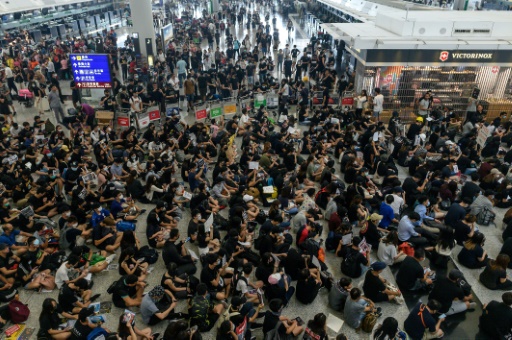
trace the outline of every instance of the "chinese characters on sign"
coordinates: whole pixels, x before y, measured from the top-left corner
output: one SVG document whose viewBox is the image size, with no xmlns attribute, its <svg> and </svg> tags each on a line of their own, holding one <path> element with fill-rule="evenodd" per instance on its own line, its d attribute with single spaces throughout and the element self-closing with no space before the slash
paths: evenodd
<svg viewBox="0 0 512 340">
<path fill-rule="evenodd" d="M 111 75 L 109 65 L 108 54 L 71 54 L 70 57 L 71 65 L 75 84 L 78 89 L 83 88 L 111 88 Z"/>
</svg>

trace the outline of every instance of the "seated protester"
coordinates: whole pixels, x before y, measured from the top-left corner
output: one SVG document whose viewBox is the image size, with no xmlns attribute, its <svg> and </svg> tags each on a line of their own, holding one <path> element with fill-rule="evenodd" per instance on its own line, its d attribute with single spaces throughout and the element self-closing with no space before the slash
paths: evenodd
<svg viewBox="0 0 512 340">
<path fill-rule="evenodd" d="M 431 251 L 430 263 L 438 268 L 442 268 L 446 269 L 454 248 L 456 244 L 455 242 L 453 229 L 450 227 L 441 230 L 438 241 L 435 246 L 427 248 L 427 250 Z"/>
<path fill-rule="evenodd" d="M 153 287 L 151 291 L 143 297 L 140 307 L 143 322 L 149 325 L 155 325 L 164 320 L 170 320 L 184 317 L 183 313 L 174 313 L 174 309 L 176 306 L 177 301 L 171 291 L 164 289 L 164 287 L 158 285 Z"/>
<path fill-rule="evenodd" d="M 380 276 L 382 272 L 387 266 L 384 262 L 380 262 L 376 261 L 370 266 L 370 270 L 366 272 L 365 279 L 363 285 L 363 291 L 365 296 L 374 302 L 392 301 L 401 304 L 396 298 L 401 296 L 400 291 L 395 291 L 390 289 L 386 286 L 387 280 Z"/>
<path fill-rule="evenodd" d="M 465 214 L 459 219 L 453 223 L 454 235 L 457 244 L 462 245 L 471 238 L 472 238 L 475 233 L 475 228 L 476 216 L 471 214 Z M 457 204 L 455 202 L 452 206 Z"/>
<path fill-rule="evenodd" d="M 60 248 L 63 250 L 70 250 L 77 246 L 82 246 L 88 238 L 89 239 L 93 231 L 93 228 L 87 229 L 87 224 L 79 224 L 77 218 L 74 216 L 69 216 L 61 228 L 59 242 Z"/>
<path fill-rule="evenodd" d="M 115 258 L 117 256 L 114 254 L 107 256 L 108 255 L 106 251 L 95 252 L 90 248 L 84 245 L 85 246 L 75 246 L 71 252 L 75 255 L 79 257 L 80 261 L 78 266 L 84 265 L 82 269 L 86 269 L 90 273 L 97 273 L 102 271 L 106 269 Z"/>
<path fill-rule="evenodd" d="M 396 276 L 396 282 L 401 291 L 416 291 L 427 288 L 427 286 L 432 284 L 433 282 L 429 276 L 433 276 L 434 272 L 424 269 L 421 263 L 425 258 L 425 252 L 421 247 L 414 250 L 414 257 L 407 256 L 401 264 Z"/>
<path fill-rule="evenodd" d="M 406 334 L 398 328 L 398 321 L 393 317 L 388 317 L 382 322 L 384 323 L 374 326 L 373 339 L 377 340 L 394 339 L 400 339 L 407 338 Z"/>
<path fill-rule="evenodd" d="M 312 303 L 317 296 L 319 291 L 322 286 L 322 281 L 320 275 L 320 270 L 316 268 L 309 269 L 305 268 L 301 270 L 300 275 L 296 287 L 296 296 L 297 300 L 304 304 Z"/>
<path fill-rule="evenodd" d="M 166 242 L 162 228 L 164 227 L 165 223 L 163 220 L 165 214 L 166 208 L 166 203 L 163 201 L 158 201 L 155 208 L 151 210 L 147 217 L 146 224 L 147 222 L 146 233 L 148 243 L 151 247 L 156 248 L 163 248 Z"/>
<path fill-rule="evenodd" d="M 63 262 L 57 271 L 55 277 L 55 282 L 59 290 L 64 284 L 69 283 L 75 283 L 79 280 L 83 278 L 88 275 L 88 270 L 84 270 L 76 269 L 76 266 L 80 263 L 80 258 L 74 254 L 68 255 L 67 262 Z M 74 272 L 78 271 L 79 275 L 73 279 L 70 279 L 69 274 L 74 271 Z M 1 243 L 0 248 L 1 250 Z"/>
<path fill-rule="evenodd" d="M 381 233 L 386 234 L 388 230 L 379 227 L 379 223 L 383 218 L 383 216 L 376 213 L 372 213 L 364 226 L 360 229 L 360 237 L 365 238 L 367 243 L 371 245 L 372 249 L 378 249 L 381 237 Z"/>
<path fill-rule="evenodd" d="M 269 301 L 273 299 L 280 299 L 286 306 L 291 299 L 295 292 L 295 287 L 291 286 L 291 278 L 285 274 L 281 271 L 273 274 L 268 277 L 268 281 L 269 285 L 265 288 L 265 296 Z"/>
<path fill-rule="evenodd" d="M 265 252 L 261 258 L 260 264 L 256 268 L 255 276 L 257 280 L 262 281 L 265 286 L 268 285 L 268 279 L 271 274 L 276 273 L 279 267 L 280 262 L 275 260 L 270 252 Z"/>
<path fill-rule="evenodd" d="M 43 301 L 41 313 L 39 317 L 39 324 L 40 328 L 37 334 L 38 339 L 44 337 L 50 339 L 69 339 L 71 335 L 70 328 L 61 329 L 60 326 L 62 322 L 60 314 L 61 315 L 66 318 L 71 319 L 75 318 L 71 314 L 64 312 L 53 298 L 47 298 Z M 1 324 L 5 325 L 5 322 L 0 322 L 0 326 Z M 84 309 L 84 311 L 88 311 L 88 309 Z M 87 312 L 83 312 L 82 311 L 83 315 Z"/>
<path fill-rule="evenodd" d="M 114 283 L 112 294 L 112 300 L 114 305 L 119 308 L 125 308 L 136 307 L 140 306 L 142 301 L 142 297 L 146 283 L 138 281 L 137 276 L 133 275 L 127 275 L 121 277 L 118 281 Z"/>
<path fill-rule="evenodd" d="M 485 210 L 483 209 L 493 210 L 494 202 L 494 197 L 496 193 L 495 191 L 489 189 L 484 192 L 484 194 L 479 194 L 470 206 L 471 210 L 471 214 L 472 214 L 476 216 L 481 212 Z"/>
<path fill-rule="evenodd" d="M 55 287 L 55 280 L 51 273 L 50 269 L 42 269 L 38 266 L 36 261 L 32 262 L 32 255 L 28 252 L 21 256 L 21 260 L 17 269 L 17 280 L 21 282 L 21 286 L 26 289 L 39 291 L 41 289 L 52 291 Z M 34 237 L 30 237 L 28 242 L 33 245 L 39 247 L 40 241 Z"/>
<path fill-rule="evenodd" d="M 423 237 L 427 231 L 421 228 L 417 228 L 416 225 L 420 220 L 419 214 L 415 212 L 412 212 L 407 215 L 404 215 L 401 219 L 398 226 L 398 238 L 400 242 L 407 242 L 411 243 L 416 247 L 423 247 L 429 244 L 429 240 L 425 237 Z"/>
<path fill-rule="evenodd" d="M 349 278 L 342 277 L 339 281 L 335 282 L 329 293 L 329 297 L 328 298 L 329 302 L 329 306 L 336 311 L 343 312 L 347 298 L 352 288 L 352 280 Z"/>
<path fill-rule="evenodd" d="M 63 285 L 60 290 L 58 298 L 59 304 L 63 310 L 67 313 L 75 315 L 79 313 L 83 309 L 87 309 L 91 303 L 98 299 L 102 294 L 98 294 L 91 296 L 92 292 L 89 288 L 88 282 L 83 278 L 73 283 L 73 281 Z"/>
<path fill-rule="evenodd" d="M 175 298 L 180 299 L 185 299 L 194 293 L 199 281 L 195 276 L 189 276 L 187 273 L 177 274 L 178 265 L 172 262 L 167 265 L 167 271 L 163 275 L 160 284 L 166 289 L 170 290 Z"/>
<path fill-rule="evenodd" d="M 157 339 L 160 333 L 153 333 L 149 327 L 143 329 L 139 329 L 135 324 L 135 317 L 128 323 L 125 318 L 126 314 L 124 313 L 119 316 L 119 325 L 116 333 L 102 335 L 94 340 L 99 340 L 104 339 L 107 335 L 107 340 L 114 336 L 119 339 L 152 339 Z"/>
<path fill-rule="evenodd" d="M 291 319 L 287 317 L 280 315 L 285 305 L 282 300 L 278 299 L 273 299 L 268 303 L 269 309 L 265 314 L 263 325 L 263 331 L 264 335 L 271 331 L 275 330 L 278 325 L 277 332 L 281 337 L 290 336 L 295 337 L 303 332 L 303 327 L 299 325 L 296 319 Z M 279 326 L 279 320 L 281 323 Z"/>
<path fill-rule="evenodd" d="M 207 286 L 210 295 L 217 300 L 223 300 L 228 298 L 230 290 L 232 274 L 227 271 L 227 268 L 231 262 L 229 259 L 222 267 L 218 254 L 206 254 L 204 261 L 205 265 L 201 272 L 201 282 Z"/>
<path fill-rule="evenodd" d="M 452 203 L 446 214 L 444 221 L 445 224 L 455 229 L 457 221 L 463 220 L 468 213 L 469 206 L 472 202 L 472 199 L 468 197 L 462 197 L 462 201 L 458 203 L 456 202 Z"/>
<path fill-rule="evenodd" d="M 510 329 L 512 329 L 512 292 L 506 292 L 502 294 L 502 302 L 500 302 L 493 300 L 483 306 L 483 312 L 480 318 L 479 326 L 480 330 L 493 339 L 504 339 L 510 333 Z"/>
<path fill-rule="evenodd" d="M 214 326 L 220 315 L 225 310 L 225 304 L 221 304 L 213 305 L 211 296 L 208 293 L 208 287 L 202 283 L 197 286 L 196 296 L 193 297 L 190 302 L 189 312 L 190 318 L 190 326 L 194 326 L 197 325 L 200 332 L 209 332 Z"/>
<path fill-rule="evenodd" d="M 446 314 L 447 316 L 463 312 L 476 306 L 476 303 L 470 301 L 473 299 L 472 293 L 466 296 L 458 281 L 464 278 L 463 274 L 457 269 L 454 269 L 449 272 L 448 277 L 438 277 L 429 295 L 429 300 L 435 300 L 440 302 L 441 306 L 438 312 L 442 314 Z"/>
<path fill-rule="evenodd" d="M 382 315 L 380 307 L 376 308 L 373 302 L 369 299 L 362 296 L 362 291 L 358 288 L 352 288 L 350 291 L 350 295 L 346 302 L 344 309 L 344 317 L 345 323 L 356 330 L 360 329 L 361 324 L 367 313 L 376 313 L 379 317 Z"/>
<path fill-rule="evenodd" d="M 295 248 L 291 248 L 288 252 L 286 257 L 283 257 L 279 263 L 279 266 L 281 266 L 293 282 L 294 281 L 299 279 L 301 270 L 307 267 L 310 256 L 305 254 L 301 255 L 299 253 Z"/>
<path fill-rule="evenodd" d="M 247 301 L 245 297 L 233 296 L 230 306 L 228 310 L 229 316 L 228 322 L 232 323 L 233 328 L 230 326 L 229 330 L 234 328 L 234 332 L 238 340 L 238 336 L 245 336 L 244 339 L 251 339 L 251 324 L 258 318 L 264 316 L 259 314 L 264 305 L 259 303 L 255 309 L 253 303 Z M 227 328 L 223 328 L 222 323 L 219 329 L 219 333 L 226 334 Z M 233 339 L 228 337 L 228 340 Z M 221 339 L 225 339 L 222 336 Z"/>
<path fill-rule="evenodd" d="M 25 244 L 27 238 L 33 236 L 32 234 L 15 229 L 11 223 L 7 223 L 2 226 L 3 232 L 0 236 L 0 243 L 9 246 L 10 251 L 11 251 L 13 256 L 20 256 L 27 252 L 28 248 Z M 22 242 L 17 242 L 17 239 L 21 239 Z"/>
<path fill-rule="evenodd" d="M 147 276 L 148 263 L 141 259 L 136 259 L 136 249 L 132 246 L 128 246 L 122 250 L 121 254 L 119 258 L 119 264 L 118 271 L 121 276 L 134 274 L 133 275 L 137 276 L 139 281 L 144 281 Z"/>
<path fill-rule="evenodd" d="M 235 292 L 238 293 L 245 298 L 248 302 L 255 303 L 259 303 L 259 299 L 258 294 L 250 292 L 254 289 L 263 288 L 263 282 L 261 281 L 251 282 L 250 277 L 254 267 L 251 263 L 246 263 L 243 267 L 242 272 L 238 279 L 235 289 Z"/>
<path fill-rule="evenodd" d="M 512 238 L 507 238 L 504 242 L 502 247 L 499 253 L 502 254 L 509 255 L 507 256 L 512 257 Z M 512 268 L 512 263 L 510 262 L 509 261 L 508 268 Z"/>
<path fill-rule="evenodd" d="M 77 340 L 86 339 L 88 336 L 98 325 L 90 322 L 89 317 L 94 315 L 94 310 L 91 308 L 82 308 L 78 314 L 78 318 L 75 323 L 71 331 L 71 336 L 67 339 Z"/>
<path fill-rule="evenodd" d="M 441 303 L 436 300 L 429 300 L 426 305 L 420 302 L 413 308 L 404 323 L 404 330 L 411 339 L 413 340 L 442 338 L 444 333 L 440 328 L 441 323 L 446 319 L 440 318 L 436 321 L 434 316 L 442 307 Z"/>
<path fill-rule="evenodd" d="M 145 213 L 146 211 L 145 209 L 141 209 L 136 206 L 134 200 L 130 200 L 129 204 L 124 197 L 123 193 L 117 190 L 114 194 L 115 199 L 111 202 L 111 209 L 110 211 L 115 219 L 122 218 L 126 221 L 133 221 L 137 219 L 140 215 Z"/>
<path fill-rule="evenodd" d="M 309 320 L 305 329 L 304 334 L 304 339 L 309 340 L 328 340 L 329 338 L 327 334 L 327 316 L 323 313 L 319 313 L 315 315 L 313 320 Z"/>
<path fill-rule="evenodd" d="M 286 234 L 286 237 L 283 233 L 283 229 L 278 226 L 273 226 L 269 234 L 264 235 L 260 242 L 259 247 L 260 257 L 267 252 L 274 254 L 276 256 L 282 256 L 287 253 L 290 247 L 292 240 L 291 234 Z"/>
<path fill-rule="evenodd" d="M 343 261 L 341 263 L 341 271 L 346 275 L 352 278 L 358 278 L 368 270 L 368 266 L 370 262 L 370 250 L 368 249 L 365 254 L 360 253 L 359 245 L 361 242 L 361 238 L 357 236 L 352 239 L 352 244 L 347 246 L 343 246 L 342 242 L 339 243 L 336 253 L 338 257 L 343 257 Z"/>
<path fill-rule="evenodd" d="M 395 201 L 394 195 L 389 195 L 385 196 L 385 201 L 382 202 L 379 209 L 379 214 L 383 217 L 380 221 L 379 226 L 380 228 L 387 229 L 390 225 L 395 224 L 396 226 L 399 222 L 399 221 L 395 216 L 395 214 L 392 205 Z"/>
<path fill-rule="evenodd" d="M 389 266 L 395 265 L 401 263 L 407 256 L 402 250 L 398 251 L 398 246 L 399 242 L 398 237 L 396 231 L 390 231 L 386 236 L 382 238 L 379 244 L 377 255 L 378 259 L 384 263 Z"/>
<path fill-rule="evenodd" d="M 91 209 L 93 210 L 92 216 L 90 221 L 93 228 L 96 228 L 100 223 L 102 221 L 106 218 L 109 217 L 113 218 L 112 214 L 107 209 L 103 209 L 99 203 L 95 203 L 91 205 Z"/>
<path fill-rule="evenodd" d="M 93 233 L 94 245 L 100 249 L 111 253 L 115 252 L 120 246 L 123 233 L 116 231 L 116 224 L 114 219 L 110 217 L 105 217 L 97 226 L 93 227 Z"/>
<path fill-rule="evenodd" d="M 512 281 L 508 279 L 507 275 L 506 270 L 510 262 L 510 257 L 505 254 L 499 254 L 495 260 L 489 260 L 483 272 L 480 273 L 479 279 L 482 284 L 487 288 L 493 290 L 508 290 L 512 289 Z"/>
<path fill-rule="evenodd" d="M 489 260 L 487 253 L 483 248 L 485 241 L 485 235 L 478 232 L 465 242 L 463 247 L 459 253 L 457 258 L 461 265 L 471 269 L 476 269 L 485 267 L 488 264 Z"/>
<path fill-rule="evenodd" d="M 186 273 L 189 275 L 193 275 L 197 270 L 195 262 L 190 255 L 184 245 L 185 244 L 184 240 L 177 242 L 180 237 L 179 229 L 171 229 L 170 233 L 169 238 L 166 242 L 162 254 L 162 258 L 165 264 L 167 265 L 172 262 L 177 264 L 178 266 L 176 273 L 179 275 Z"/>
</svg>

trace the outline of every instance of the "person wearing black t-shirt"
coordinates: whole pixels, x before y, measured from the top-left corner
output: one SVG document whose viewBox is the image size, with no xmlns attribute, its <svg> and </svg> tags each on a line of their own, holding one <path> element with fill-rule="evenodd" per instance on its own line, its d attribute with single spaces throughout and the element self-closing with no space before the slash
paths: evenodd
<svg viewBox="0 0 512 340">
<path fill-rule="evenodd" d="M 43 301 L 41 313 L 39 317 L 39 322 L 40 328 L 37 334 L 37 338 L 42 338 L 44 337 L 50 339 L 56 338 L 61 339 L 67 339 L 71 336 L 71 332 L 67 329 L 62 330 L 58 327 L 62 323 L 60 315 L 66 318 L 72 319 L 74 317 L 71 314 L 64 312 L 54 299 L 51 298 L 47 298 Z M 84 309 L 84 311 L 91 311 L 88 309 Z M 93 315 L 92 313 L 87 316 Z"/>
<path fill-rule="evenodd" d="M 299 280 L 298 278 L 296 289 L 296 296 L 297 300 L 304 304 L 312 303 L 318 294 L 319 290 L 322 285 L 320 274 L 320 269 L 315 269 L 311 270 L 307 268 L 301 269 Z"/>
<path fill-rule="evenodd" d="M 354 278 L 360 277 L 363 273 L 363 268 L 367 271 L 370 260 L 370 250 L 367 250 L 366 254 L 364 255 L 360 252 L 359 245 L 361 242 L 361 238 L 357 236 L 353 238 L 352 246 L 343 246 L 342 242 L 339 243 L 336 253 L 338 257 L 343 257 L 343 260 L 341 268 L 343 273 L 348 276 Z"/>
<path fill-rule="evenodd" d="M 417 248 L 419 249 L 415 249 L 414 256 L 415 257 L 407 256 L 402 263 L 396 276 L 396 281 L 400 289 L 406 291 L 416 291 L 425 288 L 434 282 L 428 277 L 430 273 L 429 271 L 425 271 L 421 263 L 425 258 L 425 251 L 421 248 Z"/>
<path fill-rule="evenodd" d="M 138 281 L 138 277 L 135 275 L 125 275 L 120 278 L 115 284 L 113 288 L 112 295 L 112 300 L 114 305 L 119 308 L 125 308 L 137 306 L 140 306 L 142 299 L 142 295 L 144 291 L 145 283 Z"/>
<path fill-rule="evenodd" d="M 131 106 L 129 101 L 130 99 L 130 97 L 125 86 L 122 86 L 121 89 L 120 93 L 118 95 L 120 99 L 120 104 L 122 109 L 130 109 L 130 105 Z"/>
<path fill-rule="evenodd" d="M 114 98 L 110 95 L 110 91 L 109 90 L 105 90 L 104 93 L 105 94 L 100 100 L 100 106 L 102 106 L 104 110 L 110 111 L 114 111 L 115 103 L 115 102 Z"/>
<path fill-rule="evenodd" d="M 438 312 L 443 313 L 447 315 L 451 315 L 462 312 L 475 307 L 475 303 L 470 301 L 473 298 L 472 293 L 466 296 L 458 281 L 464 279 L 463 275 L 458 269 L 454 269 L 449 272 L 448 277 L 442 277 L 438 278 L 434 285 L 432 290 L 429 295 L 429 300 L 438 300 L 442 305 Z"/>
<path fill-rule="evenodd" d="M 83 278 L 74 282 L 64 283 L 60 290 L 58 298 L 59 304 L 64 311 L 70 314 L 76 314 L 80 312 L 83 308 L 86 308 L 100 296 L 100 294 L 95 295 L 91 297 L 91 290 L 88 289 L 89 283 Z"/>
<path fill-rule="evenodd" d="M 504 339 L 507 334 L 509 333 L 512 328 L 512 292 L 505 292 L 502 296 L 502 302 L 500 302 L 493 300 L 483 306 L 483 312 L 480 318 L 479 328 L 493 339 Z"/>
</svg>

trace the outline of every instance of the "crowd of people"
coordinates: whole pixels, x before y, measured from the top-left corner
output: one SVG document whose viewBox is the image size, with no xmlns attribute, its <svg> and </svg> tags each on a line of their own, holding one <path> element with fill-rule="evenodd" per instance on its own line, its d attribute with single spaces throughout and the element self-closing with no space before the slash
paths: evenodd
<svg viewBox="0 0 512 340">
<path fill-rule="evenodd" d="M 332 94 L 353 88 L 355 74 L 337 71 L 343 55 L 327 49 L 317 37 L 302 51 L 290 41 L 278 41 L 274 3 L 226 5 L 220 13 L 194 18 L 191 11 L 168 8 L 176 23 L 175 38 L 165 51 L 158 51 L 154 70 L 136 68 L 129 37 L 124 48 L 118 50 L 116 32 L 104 32 L 103 51 L 109 52 L 114 78 L 112 92 L 107 89 L 99 104 L 104 110 L 128 110 L 135 116 L 147 106 L 177 104 L 184 95 L 192 112 L 197 102 L 243 97 L 272 90 L 279 95 L 278 115 L 286 117 L 277 122 L 265 106 L 246 109 L 228 120 L 220 118 L 190 124 L 176 111 L 159 127 L 152 123 L 140 134 L 134 126 L 120 132 L 109 125 L 96 125 L 93 108 L 82 100 L 68 69 L 69 52 L 97 50 L 90 38 L 41 42 L 35 52 L 27 47 L 28 32 L 11 37 L 10 47 L 2 51 L 1 139 L 0 274 L 0 301 L 19 301 L 19 290 L 56 292 L 44 301 L 39 319 L 38 339 L 94 339 L 99 336 L 126 339 L 200 339 L 210 332 L 218 339 L 252 339 L 259 328 L 267 339 L 290 338 L 327 339 L 327 315 L 321 311 L 308 321 L 283 310 L 293 298 L 305 306 L 321 298 L 354 330 L 373 333 L 373 339 L 415 339 L 443 337 L 441 326 L 446 317 L 475 308 L 475 298 L 461 271 L 454 269 L 441 276 L 434 269 L 445 269 L 453 256 L 462 267 L 481 269 L 480 284 L 491 290 L 509 290 L 512 285 L 506 274 L 512 254 L 512 211 L 505 213 L 502 251 L 492 260 L 484 249 L 485 236 L 478 228 L 496 222 L 494 208 L 511 208 L 512 178 L 511 123 L 506 113 L 488 123 L 482 106 L 470 107 L 461 122 L 449 108 L 435 109 L 429 92 L 420 101 L 420 113 L 404 135 L 399 115 L 395 111 L 387 125 L 380 120 L 384 99 L 379 89 L 356 96 L 354 107 L 343 111 L 331 103 Z M 502 300 L 486 303 L 480 324 L 481 329 L 495 338 L 504 337 L 512 329 L 512 294 L 505 292 Z M 94 288 L 95 277 L 104 270 L 118 270 L 120 277 L 107 288 L 113 305 L 122 309 L 117 330 L 104 328 L 93 303 L 101 297 Z M 428 302 L 417 304 L 403 323 L 386 315 L 386 302 L 402 305 L 407 292 L 428 292 Z M 18 121 L 14 101 L 22 87 L 34 94 L 36 107 L 22 109 L 39 114 L 25 122 Z M 69 79 L 76 114 L 66 115 L 60 81 Z M 49 108 L 55 112 L 57 125 L 47 124 L 44 102 L 48 87 Z M 16 317 L 7 305 L 0 307 L 0 327 Z M 477 143 L 478 129 L 485 124 L 492 135 L 482 146 Z M 240 42 L 233 33 L 232 25 L 246 25 L 247 36 Z M 387 267 L 397 268 L 395 284 L 381 275 Z M 172 320 L 161 335 L 151 328 L 165 320 Z M 148 287 L 147 275 L 161 275 L 160 284 Z M 342 277 L 334 277 L 328 264 L 341 267 Z M 428 123 L 426 115 L 441 115 L 437 123 Z M 135 313 L 140 313 L 144 325 L 135 326 Z M 297 106 L 298 120 L 288 109 Z M 72 321 L 62 328 L 61 317 Z M 403 181 L 398 177 L 401 170 L 408 175 Z M 266 10 L 262 19 L 256 5 Z M 315 92 L 323 93 L 315 104 Z M 429 268 L 421 263 L 428 257 Z M 328 298 L 318 292 L 328 290 Z"/>
</svg>

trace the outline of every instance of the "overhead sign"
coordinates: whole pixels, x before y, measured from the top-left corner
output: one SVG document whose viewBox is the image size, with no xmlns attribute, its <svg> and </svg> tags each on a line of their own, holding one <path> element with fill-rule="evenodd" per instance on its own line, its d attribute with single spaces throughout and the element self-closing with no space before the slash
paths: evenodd
<svg viewBox="0 0 512 340">
<path fill-rule="evenodd" d="M 71 54 L 70 57 L 71 66 L 76 87 L 79 88 L 112 88 L 112 83 L 109 65 L 109 58 L 107 54 Z"/>
<path fill-rule="evenodd" d="M 500 66 L 512 64 L 512 55 L 504 50 L 492 50 L 488 51 L 468 50 L 425 50 L 373 49 L 367 51 L 365 62 L 367 63 L 383 65 L 394 63 L 395 64 L 399 63 L 403 65 L 414 63 L 424 63 L 442 65 L 457 63 L 468 64 L 476 64 L 474 63 L 484 64 L 491 63 L 495 65 Z"/>
</svg>

